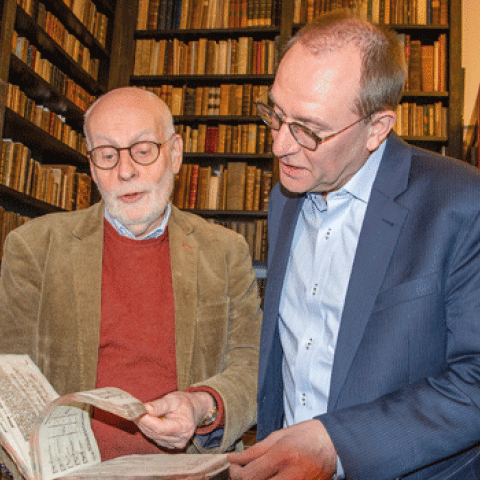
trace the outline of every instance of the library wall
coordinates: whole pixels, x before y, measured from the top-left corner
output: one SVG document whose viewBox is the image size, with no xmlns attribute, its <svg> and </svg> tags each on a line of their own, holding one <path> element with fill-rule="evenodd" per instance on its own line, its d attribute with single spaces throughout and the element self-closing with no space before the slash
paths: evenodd
<svg viewBox="0 0 480 480">
<path fill-rule="evenodd" d="M 173 112 L 178 132 L 184 139 L 184 165 L 174 193 L 174 203 L 216 221 L 228 224 L 249 236 L 249 231 L 264 232 L 268 195 L 276 176 L 270 133 L 256 114 L 254 101 L 263 95 L 273 81 L 278 52 L 288 37 L 316 14 L 313 0 L 212 0 L 208 2 L 193 0 L 70 0 L 72 7 L 86 1 L 104 11 L 114 28 L 107 37 L 97 41 L 60 0 L 4 0 L 1 24 L 0 77 L 7 92 L 6 105 L 0 105 L 0 125 L 3 131 L 4 159 L 10 156 L 15 168 L 0 168 L 0 196 L 24 205 L 40 198 L 29 179 L 38 166 L 33 160 L 56 165 L 63 162 L 42 160 L 56 150 L 59 157 L 70 157 L 68 162 L 84 170 L 89 167 L 82 139 L 70 138 L 72 127 L 81 135 L 82 114 L 95 95 L 122 85 L 135 85 L 154 91 L 167 101 Z M 355 0 L 331 0 L 321 3 L 327 11 L 334 6 L 356 5 L 360 13 L 376 22 L 391 24 L 405 43 L 409 58 L 409 84 L 398 112 L 397 132 L 409 142 L 456 156 L 461 156 L 463 128 L 463 76 L 461 68 L 461 11 L 464 6 L 465 40 L 464 65 L 467 60 L 467 87 L 476 95 L 479 76 L 470 67 L 477 58 L 473 47 L 476 37 L 472 20 L 478 17 L 480 7 L 474 0 Z M 62 72 L 62 82 L 72 82 L 76 93 L 72 96 L 38 71 L 38 49 L 45 54 L 45 63 Z M 41 91 L 52 91 L 57 104 L 67 104 L 67 115 L 45 113 Z M 38 213 L 73 208 L 69 193 L 66 202 L 42 201 Z M 89 45 L 81 57 L 69 55 L 70 43 Z M 55 24 L 61 31 L 48 32 L 47 13 L 50 9 Z M 257 258 L 264 259 L 265 247 L 260 240 L 254 243 Z M 55 35 L 63 36 L 65 29 L 74 33 L 57 42 Z M 66 177 L 68 172 L 55 168 L 54 175 Z M 465 109 L 471 108 L 474 99 L 466 98 Z M 67 181 L 59 191 L 71 191 Z M 25 147 L 35 153 L 31 158 Z"/>
<path fill-rule="evenodd" d="M 2 134 L 0 148 L 0 244 L 8 232 L 30 218 L 48 213 L 86 208 L 91 204 L 92 185 L 83 130 L 83 114 L 98 95 L 106 91 L 109 83 L 109 65 L 112 52 L 111 43 L 115 4 L 113 0 L 4 0 L 0 5 L 0 123 Z"/>
</svg>

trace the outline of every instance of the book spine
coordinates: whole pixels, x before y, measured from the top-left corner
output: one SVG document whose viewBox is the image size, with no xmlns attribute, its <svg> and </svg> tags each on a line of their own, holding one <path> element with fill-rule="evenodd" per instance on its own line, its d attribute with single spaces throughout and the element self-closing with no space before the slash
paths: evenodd
<svg viewBox="0 0 480 480">
<path fill-rule="evenodd" d="M 193 164 L 191 170 L 189 196 L 187 209 L 193 209 L 195 208 L 198 190 L 199 164 Z"/>
</svg>

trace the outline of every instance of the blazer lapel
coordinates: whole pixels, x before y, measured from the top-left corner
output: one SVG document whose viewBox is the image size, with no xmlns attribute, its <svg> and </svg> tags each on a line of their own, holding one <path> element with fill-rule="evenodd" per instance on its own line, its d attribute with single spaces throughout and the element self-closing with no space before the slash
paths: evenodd
<svg viewBox="0 0 480 480">
<path fill-rule="evenodd" d="M 195 325 L 198 298 L 197 293 L 197 276 L 198 245 L 192 233 L 194 228 L 182 219 L 182 213 L 172 206 L 172 213 L 168 225 L 171 263 L 172 279 L 174 295 L 175 311 L 176 353 L 178 389 L 182 391 L 190 385 L 191 380 L 190 376 L 193 353 Z"/>
<path fill-rule="evenodd" d="M 394 200 L 407 188 L 408 178 L 411 162 L 410 148 L 395 136 L 390 136 L 371 194 L 358 244 L 348 288 L 338 337 L 332 373 L 328 409 L 334 409 L 340 393 L 371 314 L 397 241 L 398 236 L 408 213 L 407 209 Z"/>
<path fill-rule="evenodd" d="M 78 377 L 82 384 L 77 389 L 87 390 L 95 387 L 99 340 L 101 309 L 101 287 L 103 244 L 103 221 L 104 203 L 100 203 L 91 208 L 91 213 L 80 222 L 73 231 L 74 240 L 72 248 L 73 284 L 73 304 L 77 321 L 78 344 Z"/>
<path fill-rule="evenodd" d="M 268 278 L 265 296 L 265 301 L 260 350 L 263 358 L 269 359 L 274 344 L 280 301 L 286 269 L 288 264 L 289 254 L 295 229 L 297 218 L 305 197 L 298 197 L 287 200 L 283 208 L 280 222 L 281 230 L 278 231 L 274 251 L 269 262 L 267 278 Z M 268 364 L 268 362 L 260 362 L 259 369 L 259 385 L 264 385 Z"/>
</svg>

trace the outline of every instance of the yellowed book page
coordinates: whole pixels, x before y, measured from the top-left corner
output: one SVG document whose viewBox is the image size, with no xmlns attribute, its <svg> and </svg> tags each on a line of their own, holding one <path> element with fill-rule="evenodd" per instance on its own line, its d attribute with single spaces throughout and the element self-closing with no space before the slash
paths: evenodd
<svg viewBox="0 0 480 480">
<path fill-rule="evenodd" d="M 84 466 L 97 464 L 101 461 L 99 451 L 91 428 L 89 415 L 83 406 L 91 405 L 119 416 L 128 420 L 134 420 L 146 413 L 143 403 L 128 393 L 113 386 L 99 389 L 62 396 L 50 404 L 42 413 L 35 426 L 32 437 L 32 458 L 38 479 L 47 480 L 62 477 L 75 471 Z"/>
<path fill-rule="evenodd" d="M 55 391 L 36 366 L 27 355 L 1 355 L 0 360 L 0 438 L 2 445 L 15 462 L 18 468 L 26 478 L 33 480 L 34 476 L 30 452 L 30 437 L 37 417 L 47 404 L 58 397 Z"/>
<path fill-rule="evenodd" d="M 205 479 L 210 478 L 228 468 L 229 464 L 226 459 L 226 454 L 153 454 L 151 455 L 134 455 L 122 457 L 107 461 L 99 465 L 78 471 L 74 476 L 64 477 L 70 480 L 77 480 L 97 478 L 119 479 L 171 479 Z"/>
</svg>

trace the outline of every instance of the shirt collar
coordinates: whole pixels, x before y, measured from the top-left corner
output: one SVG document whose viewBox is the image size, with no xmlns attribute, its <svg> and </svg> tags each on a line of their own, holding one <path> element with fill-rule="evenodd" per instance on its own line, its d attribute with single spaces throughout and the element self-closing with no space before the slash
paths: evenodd
<svg viewBox="0 0 480 480">
<path fill-rule="evenodd" d="M 105 218 L 121 236 L 136 240 L 144 240 L 157 238 L 164 234 L 167 226 L 171 211 L 171 204 L 168 202 L 163 219 L 160 225 L 151 232 L 146 236 L 141 239 L 136 238 L 130 231 L 115 218 L 110 215 L 106 207 L 105 208 Z"/>
<path fill-rule="evenodd" d="M 349 181 L 341 188 L 337 191 L 331 193 L 337 195 L 342 195 L 349 194 L 354 197 L 365 203 L 368 203 L 371 191 L 386 145 L 386 140 L 379 147 L 379 148 L 370 155 L 365 163 Z M 322 195 L 308 192 L 307 195 L 307 199 L 314 202 L 322 211 L 326 205 Z"/>
</svg>

